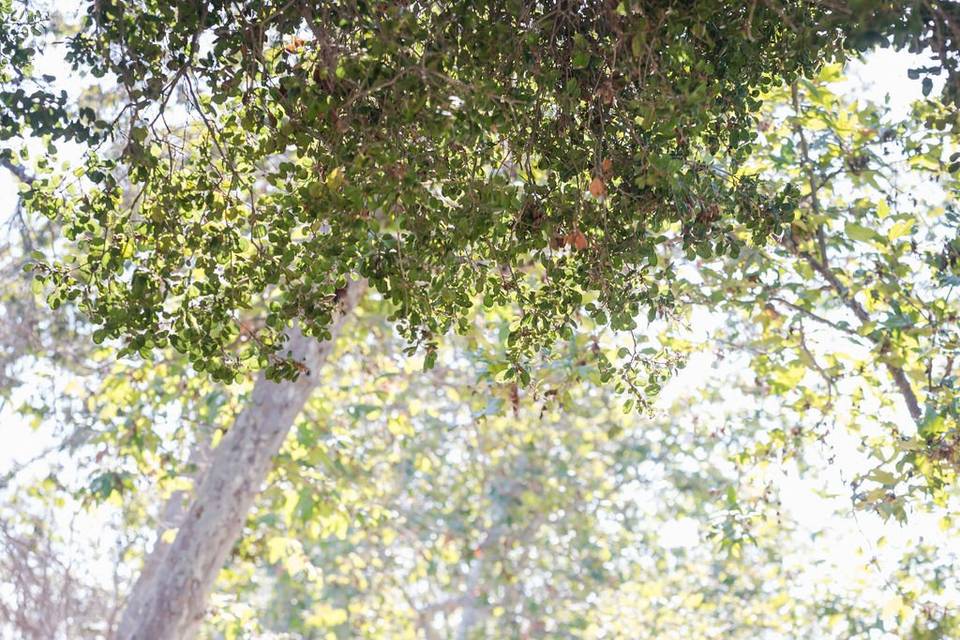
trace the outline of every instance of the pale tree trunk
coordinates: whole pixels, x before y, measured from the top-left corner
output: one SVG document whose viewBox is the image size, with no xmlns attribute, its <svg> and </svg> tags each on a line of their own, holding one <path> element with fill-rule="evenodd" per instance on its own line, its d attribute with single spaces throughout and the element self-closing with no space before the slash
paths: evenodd
<svg viewBox="0 0 960 640">
<path fill-rule="evenodd" d="M 184 521 L 192 492 L 199 482 L 204 476 L 209 466 L 211 450 L 210 434 L 206 432 L 198 433 L 198 438 L 191 450 L 188 461 L 195 469 L 190 478 L 192 484 L 191 489 L 179 489 L 171 493 L 161 510 L 158 520 L 155 541 L 152 549 L 145 559 L 134 590 L 128 597 L 123 606 L 124 611 L 133 612 L 142 610 L 146 605 L 146 599 L 151 595 L 145 586 L 151 584 L 173 541 L 166 540 L 166 534 L 173 530 L 178 530 Z M 126 614 L 121 622 L 132 621 L 132 616 Z"/>
<path fill-rule="evenodd" d="M 318 384 L 318 371 L 329 356 L 346 317 L 356 305 L 366 287 L 364 282 L 353 282 L 342 291 L 336 315 L 330 329 L 332 340 L 321 342 L 293 330 L 284 351 L 307 368 L 294 382 L 273 383 L 259 374 L 247 404 L 211 455 L 208 469 L 199 485 L 172 544 L 161 545 L 156 560 L 152 557 L 135 585 L 116 636 L 116 640 L 188 640 L 195 635 L 204 617 L 207 599 L 217 576 L 231 549 L 241 533 L 247 515 L 271 468 L 273 458 L 279 451 L 292 425 Z"/>
</svg>

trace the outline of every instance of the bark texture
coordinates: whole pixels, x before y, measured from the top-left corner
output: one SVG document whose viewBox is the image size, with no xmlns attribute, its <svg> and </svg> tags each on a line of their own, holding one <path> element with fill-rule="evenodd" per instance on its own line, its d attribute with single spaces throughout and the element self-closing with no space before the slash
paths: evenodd
<svg viewBox="0 0 960 640">
<path fill-rule="evenodd" d="M 207 471 L 199 485 L 172 544 L 151 555 L 148 564 L 135 585 L 116 636 L 116 640 L 188 640 L 195 635 L 204 617 L 207 599 L 221 568 L 242 530 L 245 519 L 271 468 L 273 459 L 280 449 L 291 427 L 318 383 L 316 372 L 328 358 L 346 317 L 356 305 L 366 287 L 364 282 L 353 282 L 342 291 L 338 312 L 330 329 L 333 340 L 321 342 L 292 330 L 287 347 L 292 357 L 302 362 L 307 369 L 296 381 L 279 383 L 268 381 L 262 374 L 257 378 L 248 403 L 212 454 Z"/>
<path fill-rule="evenodd" d="M 145 559 L 133 592 L 129 594 L 123 608 L 124 612 L 141 612 L 146 605 L 146 599 L 151 596 L 146 586 L 151 584 L 163 562 L 172 543 L 164 540 L 165 533 L 171 530 L 177 530 L 184 522 L 193 490 L 204 477 L 209 467 L 211 452 L 210 433 L 203 432 L 191 452 L 187 462 L 196 466 L 196 472 L 191 475 L 192 489 L 174 491 L 166 501 L 159 515 L 155 542 L 152 549 Z M 127 613 L 121 620 L 121 624 L 134 623 L 135 618 Z"/>
</svg>

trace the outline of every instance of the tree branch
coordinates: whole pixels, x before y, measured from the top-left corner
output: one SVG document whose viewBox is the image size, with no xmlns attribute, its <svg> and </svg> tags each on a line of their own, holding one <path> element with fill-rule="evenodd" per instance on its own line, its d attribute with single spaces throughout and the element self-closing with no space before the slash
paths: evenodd
<svg viewBox="0 0 960 640">
<path fill-rule="evenodd" d="M 801 250 L 796 241 L 788 234 L 783 243 L 796 255 L 802 258 L 821 276 L 827 281 L 843 302 L 854 314 L 862 324 L 866 325 L 871 321 L 869 315 L 865 309 L 854 297 L 847 286 L 842 283 L 829 267 L 826 246 L 826 239 L 822 224 L 818 223 L 816 235 L 817 245 L 820 256 L 819 260 L 809 252 Z M 903 369 L 886 361 L 885 365 L 904 400 L 911 416 L 918 423 L 923 415 L 916 395 Z M 793 128 L 799 138 L 801 154 L 801 165 L 809 181 L 811 206 L 815 214 L 820 214 L 820 205 L 817 195 L 818 188 L 806 137 L 800 123 L 796 122 Z M 797 83 L 791 85 L 791 96 L 795 113 L 799 117 L 801 113 Z M 888 353 L 890 346 L 888 341 L 881 342 L 868 337 L 875 345 L 879 346 L 881 355 Z"/>
<path fill-rule="evenodd" d="M 834 290 L 845 305 L 851 310 L 861 323 L 865 325 L 871 322 L 870 316 L 862 305 L 852 294 L 847 286 L 843 284 L 827 265 L 819 261 L 809 252 L 801 250 L 793 239 L 788 236 L 784 241 L 794 254 L 804 259 Z M 904 400 L 911 416 L 918 423 L 922 417 L 922 411 L 916 395 L 903 369 L 888 362 L 884 362 L 886 367 Z M 867 336 L 874 344 L 880 346 L 881 356 L 889 351 L 889 342 L 882 342 Z"/>
<path fill-rule="evenodd" d="M 13 162 L 8 158 L 4 157 L 0 157 L 0 165 L 9 171 L 20 181 L 28 185 L 32 185 L 35 179 L 32 175 L 31 175 L 21 166 Z"/>
<path fill-rule="evenodd" d="M 778 302 L 787 306 L 794 310 L 799 312 L 813 320 L 830 327 L 838 331 L 852 335 L 852 336 L 861 337 L 858 332 L 851 328 L 830 320 L 792 302 L 777 296 L 772 296 L 768 299 L 772 301 Z"/>
<path fill-rule="evenodd" d="M 827 178 L 818 186 L 812 166 L 812 162 L 809 151 L 809 146 L 803 128 L 799 122 L 795 122 L 793 128 L 799 139 L 802 161 L 802 166 L 807 176 L 809 182 L 811 206 L 815 214 L 819 215 L 821 211 L 817 194 L 820 187 L 827 183 Z M 825 262 L 828 260 L 826 246 L 826 238 L 822 223 L 818 223 L 816 232 L 821 259 Z M 793 83 L 791 87 L 791 94 L 794 110 L 798 118 L 801 114 L 797 84 Z"/>
</svg>

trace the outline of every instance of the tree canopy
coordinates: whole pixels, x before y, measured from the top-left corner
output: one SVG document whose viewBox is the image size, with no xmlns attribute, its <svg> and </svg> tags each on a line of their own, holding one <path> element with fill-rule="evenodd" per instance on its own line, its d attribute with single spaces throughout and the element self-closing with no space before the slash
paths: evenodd
<svg viewBox="0 0 960 640">
<path fill-rule="evenodd" d="M 213 376 L 230 381 L 241 367 L 267 367 L 274 377 L 296 376 L 297 368 L 282 356 L 283 329 L 293 319 L 321 338 L 345 278 L 361 277 L 394 303 L 399 330 L 430 354 L 437 336 L 464 326 L 474 305 L 518 305 L 507 358 L 511 375 L 527 380 L 525 365 L 536 352 L 575 329 L 581 312 L 616 330 L 631 330 L 641 312 L 654 316 L 671 309 L 670 270 L 657 262 L 656 248 L 675 236 L 689 255 L 736 255 L 741 245 L 726 233 L 735 222 L 746 225 L 757 240 L 779 233 L 792 214 L 797 187 L 758 194 L 758 179 L 741 167 L 751 147 L 760 94 L 855 49 L 881 42 L 935 48 L 941 65 L 918 73 L 948 72 L 948 94 L 954 86 L 956 6 L 940 2 L 892 3 L 757 2 L 740 5 L 710 0 L 696 3 L 510 2 L 400 3 L 234 3 L 98 2 L 90 6 L 85 29 L 70 39 L 70 60 L 78 71 L 115 76 L 122 93 L 107 131 L 123 146 L 119 154 L 92 150 L 80 178 L 53 179 L 27 196 L 33 209 L 64 218 L 64 232 L 78 250 L 69 263 L 39 269 L 38 279 L 55 287 L 51 302 L 73 299 L 98 327 L 96 339 L 123 338 L 133 353 L 171 345 Z M 635 374 L 639 364 L 630 358 L 620 371 Z M 627 383 L 636 390 L 658 382 L 653 379 Z"/>
</svg>

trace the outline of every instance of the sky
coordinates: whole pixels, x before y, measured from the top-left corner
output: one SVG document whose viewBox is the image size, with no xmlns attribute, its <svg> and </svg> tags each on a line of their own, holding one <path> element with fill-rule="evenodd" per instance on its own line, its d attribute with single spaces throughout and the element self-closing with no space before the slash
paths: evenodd
<svg viewBox="0 0 960 640">
<path fill-rule="evenodd" d="M 828 533 L 821 546 L 829 563 L 842 569 L 842 573 L 818 576 L 826 580 L 862 579 L 865 564 L 874 556 L 882 566 L 887 566 L 922 535 L 928 539 L 942 537 L 938 526 L 939 514 L 915 514 L 908 528 L 893 522 L 884 522 L 869 513 L 855 513 L 851 508 L 848 482 L 853 471 L 863 467 L 865 459 L 859 451 L 857 438 L 842 429 L 834 429 L 816 467 L 821 469 L 815 477 L 804 477 L 792 466 L 770 471 L 770 478 L 778 486 L 787 509 L 809 531 L 825 529 Z M 920 82 L 908 79 L 907 68 L 923 65 L 919 57 L 889 50 L 881 50 L 871 53 L 865 61 L 852 63 L 848 68 L 842 91 L 880 102 L 888 97 L 894 113 L 906 114 L 911 102 L 920 97 Z M 33 432 L 12 409 L 14 402 L 0 409 L 0 475 L 16 464 L 24 462 L 55 442 L 52 430 L 44 426 Z M 660 404 L 663 408 L 684 391 L 703 383 L 706 375 L 716 375 L 712 356 L 706 353 L 695 356 L 695 360 L 665 388 Z M 704 535 L 691 520 L 668 523 L 663 532 L 664 545 L 693 546 L 702 542 Z M 18 185 L 7 172 L 0 170 L 0 221 L 6 221 L 14 209 Z M 708 329 L 717 322 L 704 311 L 693 324 Z M 944 540 L 944 544 L 960 552 L 960 541 Z M 810 564 L 810 557 L 787 559 L 802 564 Z M 11 227 L 3 223 L 0 233 L 11 233 Z M 834 465 L 825 462 L 828 455 L 835 455 Z M 886 539 L 886 545 L 877 545 L 881 538 Z M 880 600 L 894 596 L 878 594 Z M 47 63 L 56 68 L 56 59 Z M 910 419 L 903 413 L 904 424 Z"/>
</svg>

